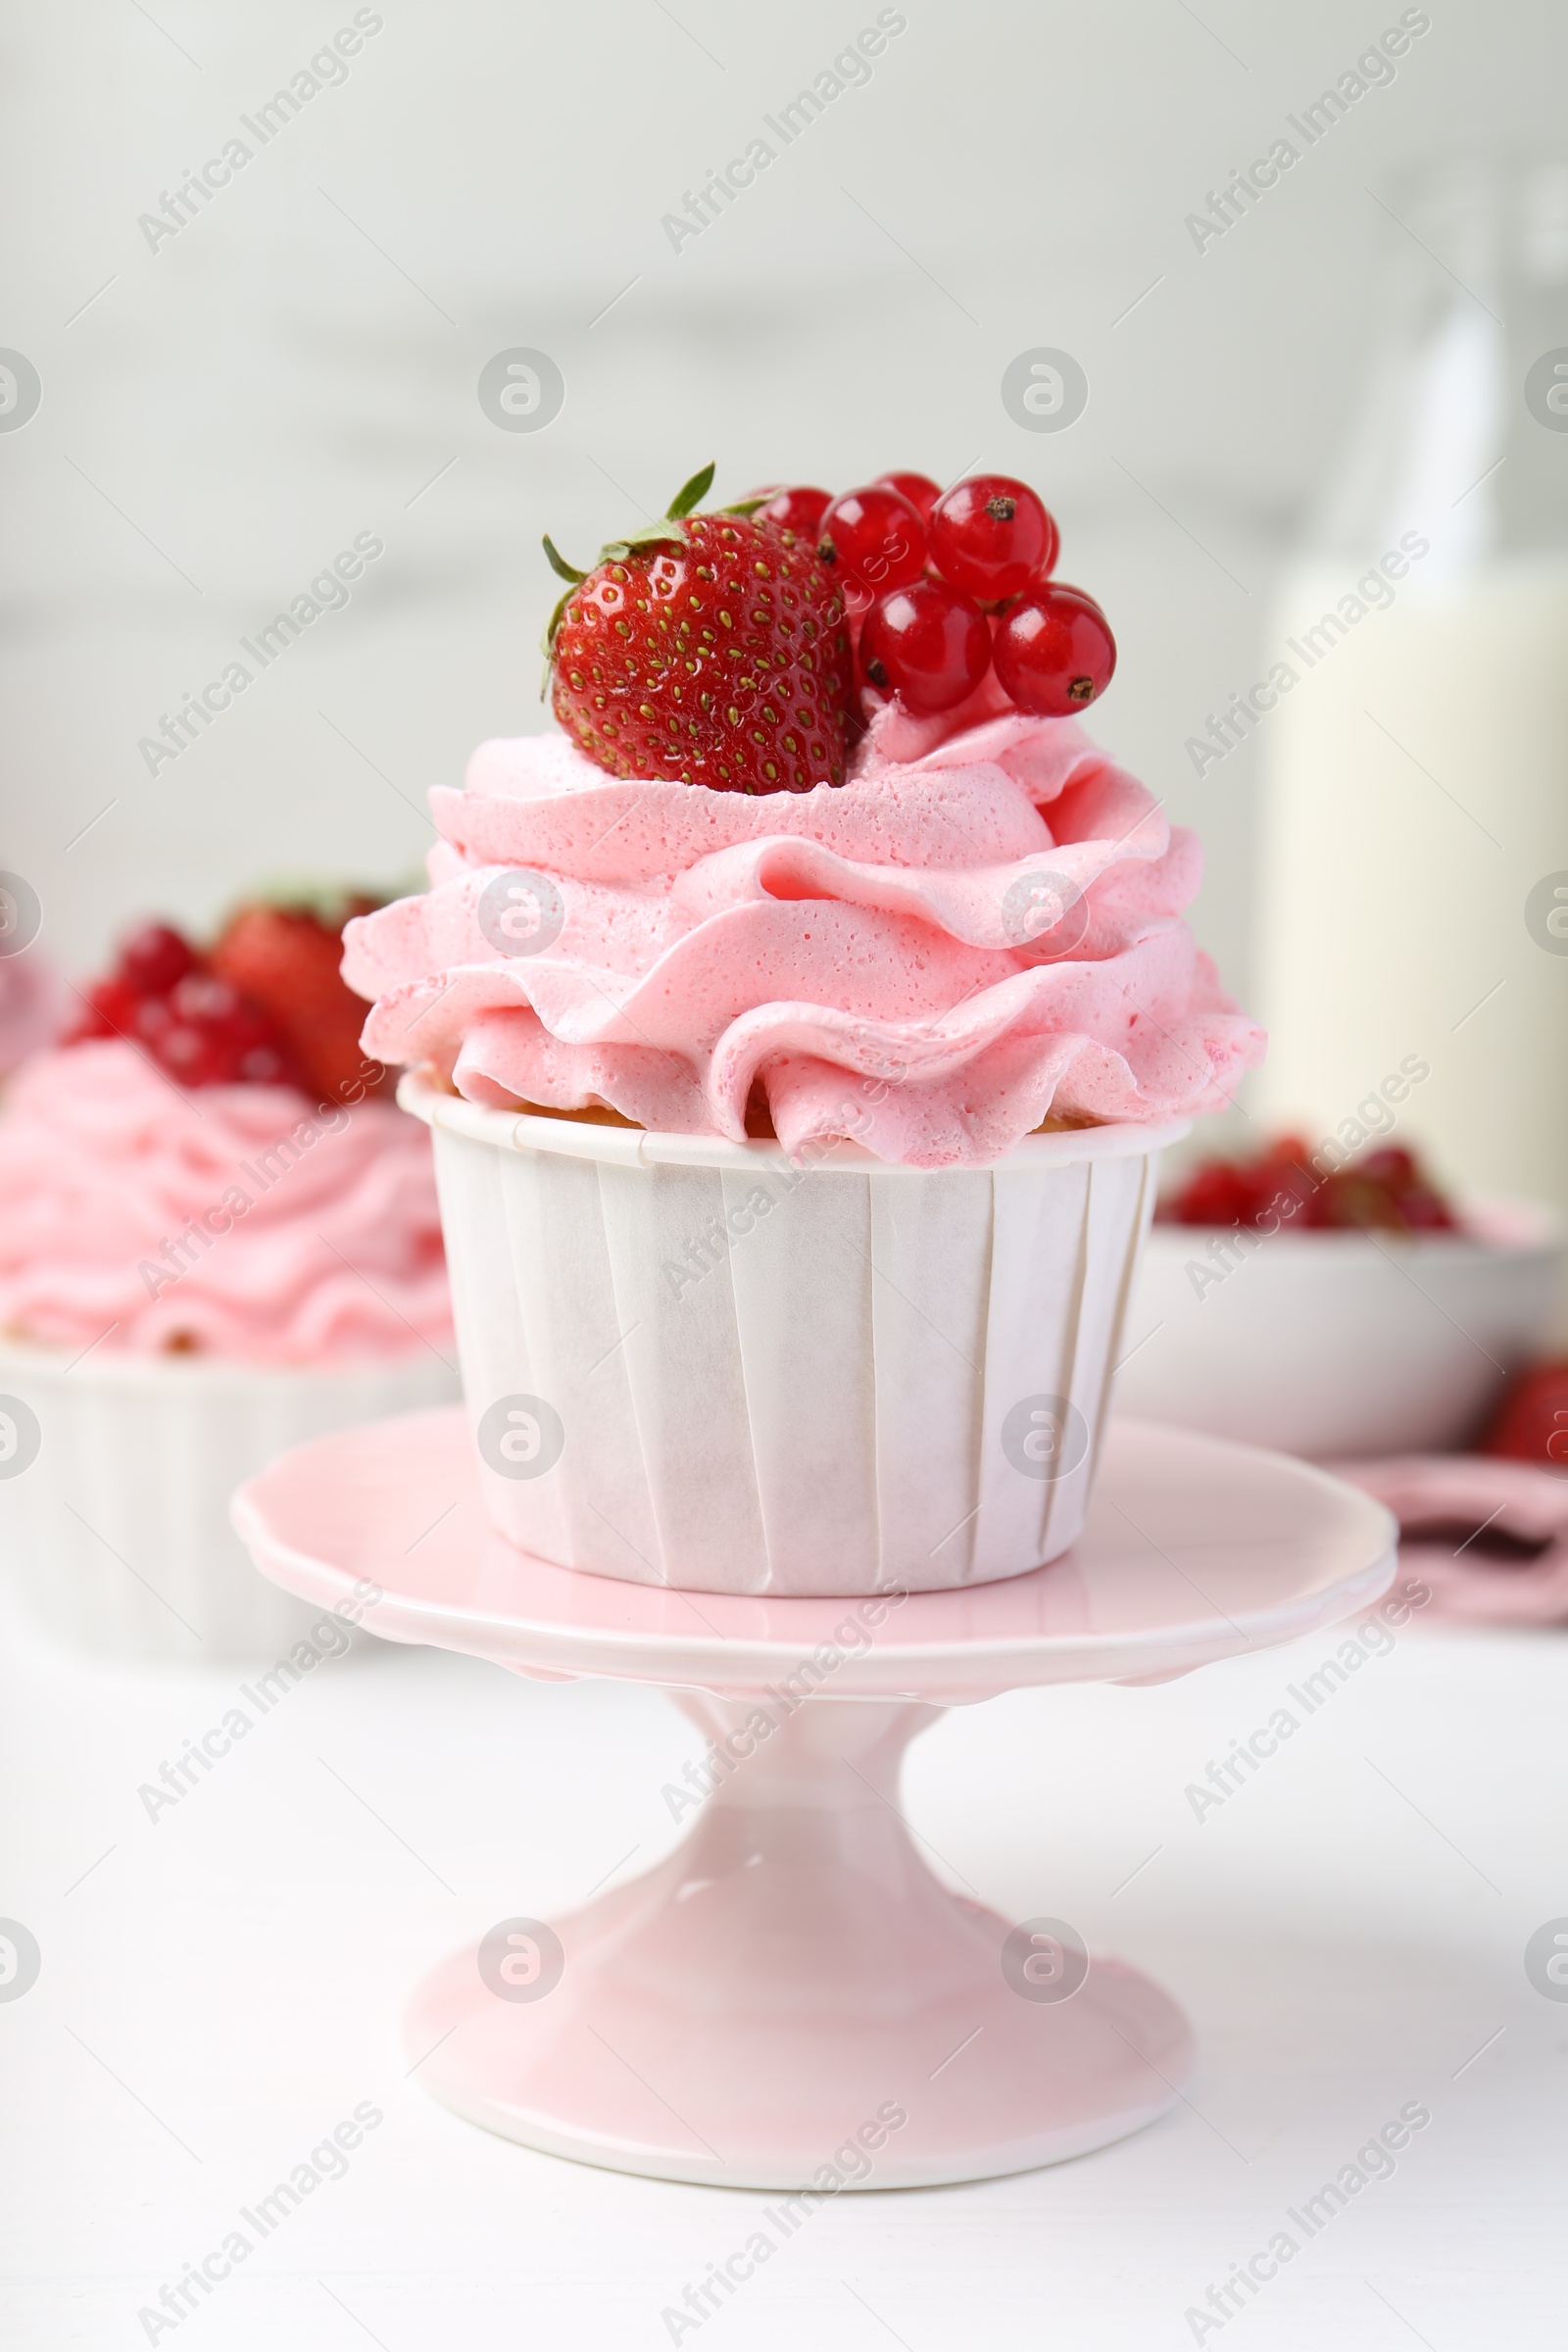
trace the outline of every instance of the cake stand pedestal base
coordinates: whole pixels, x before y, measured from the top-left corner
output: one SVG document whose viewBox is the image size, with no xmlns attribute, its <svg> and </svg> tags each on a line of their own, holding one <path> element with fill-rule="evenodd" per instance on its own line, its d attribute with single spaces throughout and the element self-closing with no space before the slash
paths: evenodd
<svg viewBox="0 0 1568 2352">
<path fill-rule="evenodd" d="M 1020 2170 L 1095 2148 L 1150 2122 L 1176 2098 L 1194 2067 L 1193 2037 L 1179 2007 L 1150 1980 L 1119 1962 L 1096 1960 L 1079 1983 L 1077 1954 L 1046 1935 L 1004 1974 L 1009 1924 L 977 1902 L 950 1893 L 926 1868 L 897 1808 L 897 1775 L 905 1744 L 941 1711 L 915 1702 L 807 1700 L 715 1788 L 682 1843 L 657 1867 L 557 1923 L 513 1922 L 511 1950 L 459 1951 L 422 1981 L 405 2017 L 405 2048 L 429 2090 L 467 2119 L 538 2149 L 662 2178 L 778 2190 L 808 2188 L 825 2163 L 879 2187 L 954 2182 Z M 778 1714 L 775 1704 L 679 1696 L 685 1711 L 716 1741 Z"/>
<path fill-rule="evenodd" d="M 405 2017 L 410 2071 L 453 2110 L 502 2135 L 551 2153 L 665 2179 L 786 2192 L 923 2185 L 983 2179 L 1085 2152 L 1148 2124 L 1180 2095 L 1195 2063 L 1191 2031 L 1173 2000 L 1129 1965 L 1090 1955 L 1061 1920 L 1008 1921 L 944 1886 L 926 1866 L 898 1807 L 898 1772 L 905 1745 L 945 1708 L 1017 1688 L 1082 1681 L 1156 1682 L 1314 1630 L 1375 1598 L 1393 1577 L 1396 1530 L 1382 1505 L 1304 1464 L 1157 1426 L 1112 1425 L 1083 1538 L 1050 1567 L 978 1588 L 856 1599 L 695 1593 L 576 1573 L 518 1553 L 488 1523 L 463 1412 L 453 1407 L 329 1437 L 286 1454 L 235 1497 L 235 1523 L 262 1569 L 297 1594 L 353 1612 L 387 1639 L 448 1646 L 545 1680 L 602 1675 L 664 1688 L 702 1735 L 702 1748 L 668 1801 L 696 1818 L 665 1861 L 553 1924 L 525 1916 L 503 1921 L 423 1979 Z"/>
</svg>

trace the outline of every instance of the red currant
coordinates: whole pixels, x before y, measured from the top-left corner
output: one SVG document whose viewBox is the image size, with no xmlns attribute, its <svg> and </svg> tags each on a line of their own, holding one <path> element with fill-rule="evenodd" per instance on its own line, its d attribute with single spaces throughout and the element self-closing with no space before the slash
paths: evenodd
<svg viewBox="0 0 1568 2352">
<path fill-rule="evenodd" d="M 963 481 L 941 497 L 932 513 L 929 525 L 932 562 L 946 580 L 982 603 L 996 603 L 1020 593 L 1049 574 L 1059 551 L 1059 534 L 1055 522 L 1034 492 L 1020 481 L 998 475 L 983 475 Z"/>
<path fill-rule="evenodd" d="M 150 922 L 129 935 L 120 948 L 118 972 L 139 996 L 164 997 L 196 966 L 197 956 L 187 941 L 170 925 Z"/>
<path fill-rule="evenodd" d="M 285 1054 L 277 1045 L 270 1042 L 261 1042 L 246 1047 L 237 1055 L 234 1070 L 234 1078 L 249 1084 L 285 1085 L 294 1083 Z"/>
<path fill-rule="evenodd" d="M 819 524 L 818 558 L 845 591 L 847 600 L 862 604 L 894 588 L 918 579 L 926 564 L 926 529 L 917 512 L 906 497 L 883 485 L 875 484 L 838 497 L 826 510 Z"/>
<path fill-rule="evenodd" d="M 92 985 L 87 992 L 85 1008 L 63 1042 L 69 1044 L 133 1034 L 141 1000 L 129 983 L 119 976 L 111 976 Z"/>
<path fill-rule="evenodd" d="M 208 1026 L 232 1020 L 244 1002 L 230 983 L 204 972 L 191 972 L 171 991 L 172 1008 L 178 1018 L 194 1020 Z"/>
<path fill-rule="evenodd" d="M 921 579 L 888 592 L 877 600 L 866 618 L 859 643 L 863 673 L 880 692 L 896 694 L 910 711 L 923 715 L 949 710 L 966 699 L 982 681 L 991 661 L 990 629 L 985 615 L 972 601 L 941 580 Z"/>
<path fill-rule="evenodd" d="M 189 1088 L 231 1083 L 291 1083 L 289 1062 L 265 1013 L 230 985 L 197 969 L 184 976 L 166 999 L 144 999 L 139 1008 L 135 1028 L 157 1061 L 178 1083 Z"/>
<path fill-rule="evenodd" d="M 808 486 L 781 488 L 768 496 L 767 503 L 758 510 L 754 518 L 811 540 L 817 535 L 823 514 L 831 503 L 831 493 L 823 489 Z"/>
<path fill-rule="evenodd" d="M 266 1011 L 242 992 L 208 969 L 187 942 L 169 925 L 146 925 L 123 944 L 117 970 L 89 990 L 85 1014 L 67 1042 L 119 1036 L 140 1044 L 163 1070 L 186 1089 L 230 1083 L 298 1085 L 299 1079 L 289 1051 Z"/>
<path fill-rule="evenodd" d="M 1083 709 L 1102 692 L 1115 670 L 1116 647 L 1105 617 L 1094 600 L 1074 588 L 1054 583 L 1034 590 L 1010 607 L 998 625 L 992 653 L 999 681 L 1017 709 L 1033 715 L 1064 716 Z"/>
<path fill-rule="evenodd" d="M 940 485 L 922 474 L 914 472 L 891 472 L 878 478 L 876 486 L 894 490 L 909 502 L 924 521 L 928 521 L 931 512 L 941 495 Z"/>
<path fill-rule="evenodd" d="M 179 1084 L 186 1087 L 197 1087 L 219 1082 L 222 1073 L 211 1050 L 210 1042 L 204 1031 L 193 1024 L 170 1020 L 150 1042 L 155 1057 L 164 1070 Z"/>
</svg>

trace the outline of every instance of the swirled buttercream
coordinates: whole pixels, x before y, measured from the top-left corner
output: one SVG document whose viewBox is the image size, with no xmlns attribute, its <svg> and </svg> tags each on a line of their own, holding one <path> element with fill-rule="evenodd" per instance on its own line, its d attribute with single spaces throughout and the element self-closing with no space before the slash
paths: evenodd
<svg viewBox="0 0 1568 2352">
<path fill-rule="evenodd" d="M 183 1095 L 126 1042 L 84 1043 L 35 1055 L 13 1079 L 0 1119 L 0 1333 L 63 1347 L 150 1351 L 187 1348 L 255 1363 L 297 1365 L 361 1360 L 450 1342 L 450 1309 L 427 1133 L 387 1102 L 318 1103 L 287 1087 L 220 1084 Z"/>
<path fill-rule="evenodd" d="M 471 757 L 464 791 L 435 788 L 431 889 L 348 925 L 344 975 L 372 1004 L 365 1049 L 386 1061 L 424 1062 L 472 1102 L 575 1110 L 604 1106 L 649 1128 L 734 1138 L 772 1130 L 796 1155 L 811 1138 L 850 1134 L 883 1159 L 932 1167 L 990 1162 L 1045 1120 L 1153 1122 L 1221 1105 L 1263 1049 L 1262 1033 L 1226 996 L 1182 915 L 1200 880 L 1200 846 L 1070 720 L 1020 715 L 990 682 L 956 718 L 914 721 L 892 706 L 877 713 L 844 786 L 752 798 L 666 782 L 612 779 L 559 735 L 488 742 Z"/>
</svg>

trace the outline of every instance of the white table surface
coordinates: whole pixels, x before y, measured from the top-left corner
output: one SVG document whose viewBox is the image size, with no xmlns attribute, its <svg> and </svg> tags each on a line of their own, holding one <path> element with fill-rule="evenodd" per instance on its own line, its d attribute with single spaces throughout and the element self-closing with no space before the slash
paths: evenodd
<svg viewBox="0 0 1568 2352">
<path fill-rule="evenodd" d="M 5 2126 L 0 2137 L 1 2337 L 10 2352 L 128 2345 L 514 2352 L 528 2344 L 846 2352 L 998 2344 L 1138 2352 L 1201 2342 L 1272 2352 L 1426 2344 L 1436 2352 L 1561 2342 L 1568 2249 L 1568 2010 L 1531 1989 L 1521 1956 L 1532 1930 L 1568 1910 L 1568 1637 L 1462 1634 L 1417 1620 L 1319 1709 L 1254 1779 L 1200 1821 L 1183 1791 L 1335 1647 L 1332 1634 L 1154 1689 L 1027 1691 L 949 1714 L 910 1751 L 906 1811 L 939 1867 L 1013 1918 L 1052 1913 L 1160 1976 L 1194 2017 L 1203 2056 L 1190 2101 L 1132 2140 L 1056 2168 L 969 2187 L 847 2196 L 816 2211 L 722 2308 L 676 2335 L 661 2315 L 760 2227 L 765 2195 L 666 2184 L 555 2161 L 471 2129 L 424 2097 L 398 2051 L 402 1994 L 424 1966 L 503 1917 L 556 1911 L 653 1860 L 678 1834 L 659 1791 L 695 1752 L 695 1734 L 657 1692 L 612 1684 L 530 1685 L 471 1659 L 380 1645 L 317 1669 L 174 1806 L 149 1820 L 137 1788 L 233 1703 L 240 1671 L 119 1669 L 71 1659 L 8 1617 L 0 1629 L 1 1915 L 24 1921 L 43 1948 L 39 1982 L 0 2009 Z M 1199 2337 L 1186 2315 L 1409 2101 L 1432 2123 L 1245 2307 Z M 137 2317 L 366 2100 L 385 2121 L 192 2312 L 152 2338 Z"/>
</svg>

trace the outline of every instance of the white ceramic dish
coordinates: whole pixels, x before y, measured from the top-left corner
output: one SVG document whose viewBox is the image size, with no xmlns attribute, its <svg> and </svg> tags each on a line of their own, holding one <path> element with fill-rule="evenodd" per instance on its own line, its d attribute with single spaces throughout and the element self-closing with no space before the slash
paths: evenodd
<svg viewBox="0 0 1568 2352">
<path fill-rule="evenodd" d="M 31 1615 L 73 1647 L 112 1655 L 207 1661 L 282 1655 L 313 1621 L 313 1614 L 258 1574 L 228 1524 L 229 1494 L 278 1453 L 307 1439 L 385 1415 L 453 1399 L 460 1391 L 455 1371 L 426 1346 L 388 1359 L 328 1368 L 261 1367 L 193 1356 L 94 1353 L 77 1362 L 61 1350 L 0 1340 L 0 1557 Z"/>
<path fill-rule="evenodd" d="M 1195 1226 L 1155 1225 L 1150 1234 L 1129 1315 L 1116 1398 L 1126 1411 L 1313 1458 L 1355 1458 L 1455 1447 L 1472 1440 L 1508 1375 L 1544 1346 L 1552 1316 L 1562 1258 L 1563 1223 L 1545 1204 L 1492 1198 L 1465 1206 L 1466 1233 L 1400 1241 L 1384 1236 L 1314 1231 L 1244 1238 Z"/>
</svg>

